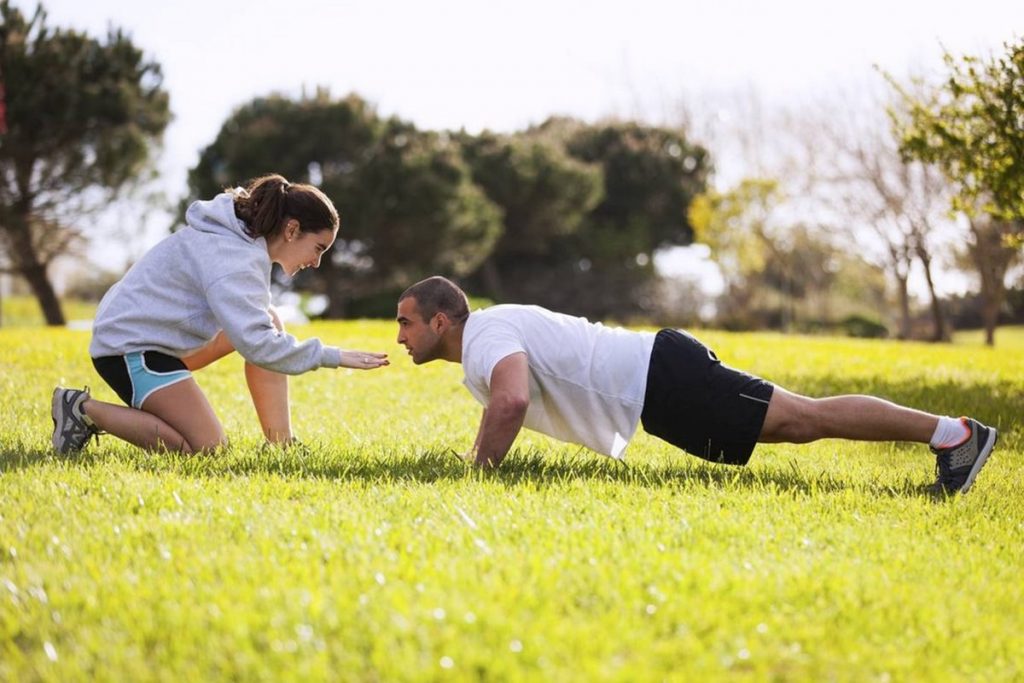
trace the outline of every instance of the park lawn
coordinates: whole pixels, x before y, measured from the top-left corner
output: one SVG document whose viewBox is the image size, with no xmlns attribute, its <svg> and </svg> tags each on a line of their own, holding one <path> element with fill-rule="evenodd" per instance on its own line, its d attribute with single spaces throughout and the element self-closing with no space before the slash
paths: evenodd
<svg viewBox="0 0 1024 683">
<path fill-rule="evenodd" d="M 761 446 L 746 469 L 710 465 L 641 434 L 630 447 L 624 464 L 526 432 L 500 471 L 481 474 L 451 456 L 472 442 L 480 410 L 460 384 L 460 367 L 441 363 L 415 368 L 395 342 L 392 322 L 316 323 L 294 331 L 352 347 L 390 351 L 393 366 L 371 373 L 323 370 L 292 380 L 293 420 L 305 447 L 283 451 L 262 446 L 237 357 L 197 374 L 235 444 L 222 452 L 199 456 L 143 453 L 106 435 L 80 456 L 64 458 L 49 453 L 49 399 L 53 384 L 92 385 L 96 398 L 114 400 L 88 363 L 88 332 L 42 329 L 0 330 L 0 680 L 552 680 L 694 680 L 699 677 L 756 680 L 1019 680 L 1024 674 L 1024 478 L 1020 465 L 1024 447 L 1024 357 L 1019 348 L 918 344 L 763 334 L 701 333 L 724 361 L 809 394 L 868 392 L 939 413 L 973 415 L 1001 429 L 1000 444 L 970 495 L 935 499 L 921 488 L 932 480 L 934 460 L 923 446 L 826 441 L 806 446 Z"/>
<path fill-rule="evenodd" d="M 26 296 L 8 296 L 0 299 L 0 325 L 4 328 L 29 328 L 42 326 L 45 322 L 42 312 L 35 298 Z M 62 304 L 63 314 L 71 326 L 87 327 L 95 313 L 97 303 L 73 299 L 63 299 Z M 22 329 L 22 333 L 30 331 Z"/>
</svg>

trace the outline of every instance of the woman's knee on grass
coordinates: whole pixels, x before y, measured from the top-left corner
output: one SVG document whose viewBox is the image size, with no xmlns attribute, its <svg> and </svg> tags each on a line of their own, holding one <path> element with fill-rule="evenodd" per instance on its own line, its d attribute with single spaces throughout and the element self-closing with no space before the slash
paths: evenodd
<svg viewBox="0 0 1024 683">
<path fill-rule="evenodd" d="M 228 445 L 228 441 L 225 433 L 218 423 L 213 429 L 210 424 L 205 426 L 191 425 L 185 425 L 183 429 L 181 424 L 174 427 L 181 433 L 176 438 L 168 439 L 161 435 L 158 425 L 156 437 L 159 442 L 163 443 L 165 448 L 191 454 L 209 452 Z"/>
<path fill-rule="evenodd" d="M 150 395 L 142 404 L 143 410 L 156 416 L 179 434 L 184 440 L 186 448 L 193 452 L 210 450 L 227 444 L 225 432 L 205 395 L 192 377 L 164 387 Z"/>
<path fill-rule="evenodd" d="M 228 439 L 221 425 L 218 422 L 214 424 L 198 425 L 191 425 L 183 431 L 187 442 L 189 453 L 202 453 L 212 451 L 228 445 Z"/>
<path fill-rule="evenodd" d="M 200 442 L 195 445 L 191 444 L 188 444 L 190 453 L 207 453 L 215 450 L 219 448 L 228 446 L 227 437 L 222 435 L 220 439 L 211 439 L 205 442 Z"/>
</svg>

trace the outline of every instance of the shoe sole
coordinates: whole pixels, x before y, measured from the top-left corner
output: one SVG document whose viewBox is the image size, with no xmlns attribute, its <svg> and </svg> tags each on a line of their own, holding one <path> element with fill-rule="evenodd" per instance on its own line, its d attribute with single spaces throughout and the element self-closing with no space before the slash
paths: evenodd
<svg viewBox="0 0 1024 683">
<path fill-rule="evenodd" d="M 974 464 L 966 480 L 959 490 L 961 494 L 967 493 L 972 486 L 978 474 L 988 458 L 993 449 L 998 437 L 997 431 L 993 428 L 989 428 L 989 433 L 985 443 L 979 452 L 979 455 Z"/>
</svg>

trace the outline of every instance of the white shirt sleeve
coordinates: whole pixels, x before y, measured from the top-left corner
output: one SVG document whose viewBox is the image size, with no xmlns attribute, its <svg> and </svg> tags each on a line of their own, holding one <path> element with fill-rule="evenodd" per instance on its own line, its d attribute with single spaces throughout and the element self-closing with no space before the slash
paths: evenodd
<svg viewBox="0 0 1024 683">
<path fill-rule="evenodd" d="M 504 321 L 490 320 L 478 331 L 471 344 L 464 351 L 463 365 L 467 381 L 479 387 L 486 387 L 489 391 L 492 373 L 495 367 L 501 360 L 515 353 L 527 353 L 520 332 L 512 325 Z"/>
</svg>

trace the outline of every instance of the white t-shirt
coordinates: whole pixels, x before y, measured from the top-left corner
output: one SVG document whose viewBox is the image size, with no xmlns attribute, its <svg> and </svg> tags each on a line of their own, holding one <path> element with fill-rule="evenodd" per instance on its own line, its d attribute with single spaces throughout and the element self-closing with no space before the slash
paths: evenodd
<svg viewBox="0 0 1024 683">
<path fill-rule="evenodd" d="M 462 356 L 464 383 L 476 399 L 486 407 L 489 400 L 492 371 L 499 361 L 515 353 L 524 352 L 528 360 L 530 401 L 525 420 L 526 427 L 564 441 L 581 444 L 601 454 L 619 458 L 637 428 L 643 407 L 647 375 L 655 334 L 608 327 L 577 317 L 552 312 L 538 306 L 499 305 L 471 313 L 464 328 Z"/>
</svg>

